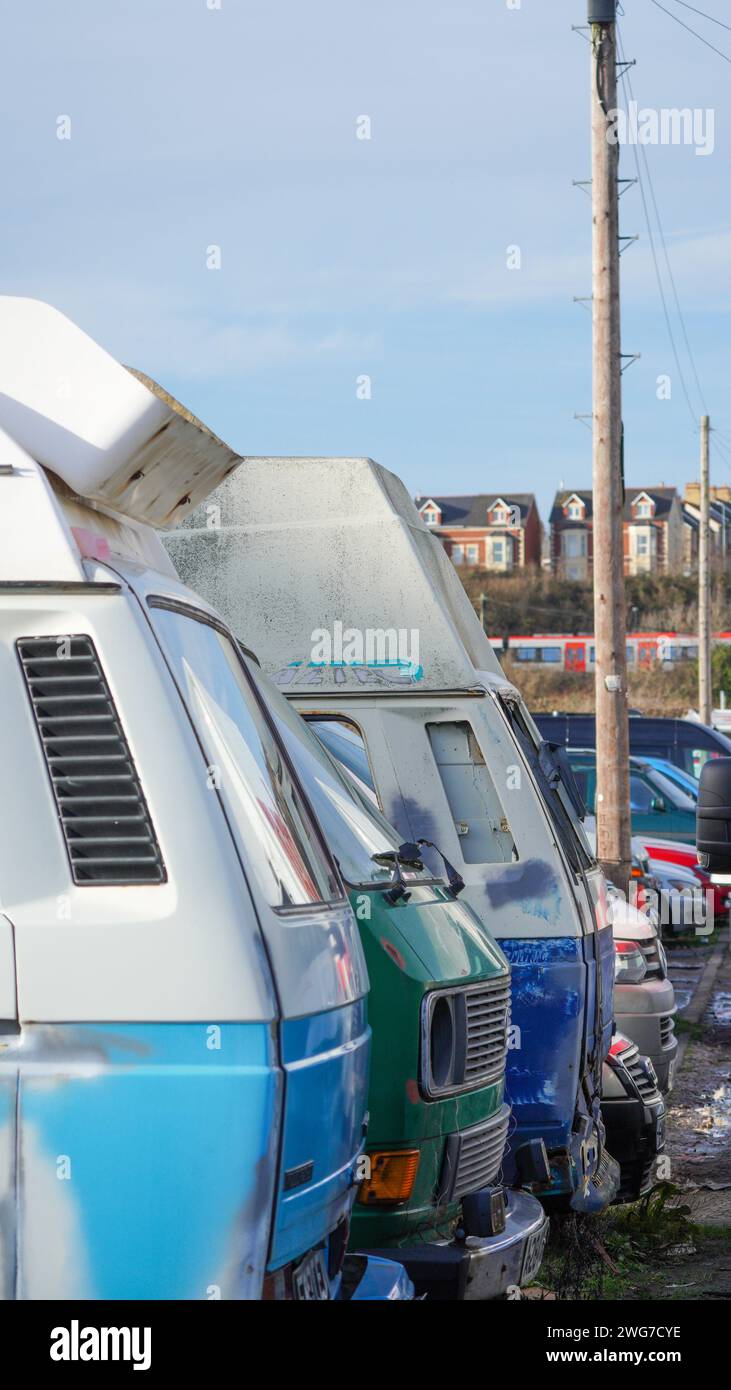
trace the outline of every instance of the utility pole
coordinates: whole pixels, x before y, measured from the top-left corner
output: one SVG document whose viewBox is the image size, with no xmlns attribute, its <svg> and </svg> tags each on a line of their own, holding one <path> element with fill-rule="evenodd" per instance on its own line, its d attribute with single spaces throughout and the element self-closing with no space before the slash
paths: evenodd
<svg viewBox="0 0 731 1390">
<path fill-rule="evenodd" d="M 699 618 L 699 711 L 701 722 L 710 726 L 712 715 L 711 649 L 710 644 L 710 504 L 709 477 L 709 450 L 710 418 L 704 414 L 701 419 L 700 500 L 699 564 L 698 570 L 699 586 L 698 608 Z"/>
<path fill-rule="evenodd" d="M 616 0 L 587 0 L 591 39 L 593 327 L 593 557 L 596 676 L 597 855 L 606 873 L 621 891 L 628 892 L 631 863 L 631 834 L 629 780 L 629 737 L 626 668 L 626 617 L 624 571 L 624 493 L 622 473 L 621 357 L 618 201 L 619 147 L 616 138 L 617 85 L 616 54 Z"/>
</svg>

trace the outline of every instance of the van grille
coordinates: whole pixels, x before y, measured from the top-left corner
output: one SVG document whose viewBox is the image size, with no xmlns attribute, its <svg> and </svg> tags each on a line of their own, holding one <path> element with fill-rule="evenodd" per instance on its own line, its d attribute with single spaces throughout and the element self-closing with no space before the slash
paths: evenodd
<svg viewBox="0 0 731 1390">
<path fill-rule="evenodd" d="M 653 938 L 649 940 L 640 942 L 640 949 L 645 960 L 646 966 L 646 978 L 652 978 L 663 977 L 662 966 L 658 946 L 657 938 Z"/>
<path fill-rule="evenodd" d="M 468 989 L 465 993 L 466 1015 L 466 1046 L 465 1079 L 466 1084 L 485 1083 L 502 1076 L 505 1066 L 510 1018 L 510 976 L 486 983 L 478 989 Z"/>
<path fill-rule="evenodd" d="M 501 1169 L 510 1118 L 510 1107 L 504 1104 L 499 1111 L 486 1122 L 448 1137 L 441 1180 L 438 1195 L 439 1204 L 455 1201 L 494 1183 Z"/>
<path fill-rule="evenodd" d="M 16 644 L 52 785 L 74 881 L 79 885 L 160 883 L 167 878 L 134 762 L 92 640 L 87 636 L 20 638 Z"/>
<path fill-rule="evenodd" d="M 645 1070 L 639 1060 L 639 1048 L 634 1044 L 620 1054 L 618 1059 L 629 1073 L 643 1101 L 648 1104 L 655 1104 L 661 1100 L 659 1089 Z"/>
<path fill-rule="evenodd" d="M 661 1047 L 664 1049 L 670 1047 L 673 1041 L 675 1025 L 673 1013 L 660 1016 L 660 1031 Z"/>
</svg>

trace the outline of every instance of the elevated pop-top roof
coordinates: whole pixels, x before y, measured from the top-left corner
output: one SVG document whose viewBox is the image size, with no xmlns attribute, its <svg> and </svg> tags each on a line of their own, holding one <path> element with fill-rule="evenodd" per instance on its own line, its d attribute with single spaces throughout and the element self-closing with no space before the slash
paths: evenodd
<svg viewBox="0 0 731 1390">
<path fill-rule="evenodd" d="M 248 458 L 180 528 L 163 539 L 183 582 L 200 593 L 223 614 L 239 638 L 256 652 L 264 668 L 288 689 L 377 689 L 407 686 L 416 690 L 468 688 L 474 684 L 476 669 L 500 673 L 494 653 L 455 572 L 439 541 L 429 533 L 400 479 L 368 458 Z M 404 633 L 400 645 L 378 636 L 390 630 Z"/>
<path fill-rule="evenodd" d="M 0 427 L 0 584 L 76 584 L 89 582 L 84 560 L 134 561 L 168 575 L 176 573 L 156 533 L 151 527 L 96 508 L 75 496 L 56 476 L 46 471 Z"/>
<path fill-rule="evenodd" d="M 0 427 L 35 460 L 58 476 L 74 493 L 126 517 L 158 527 L 172 526 L 206 497 L 237 464 L 238 456 L 154 381 L 126 369 L 59 311 L 37 300 L 0 296 Z"/>
</svg>

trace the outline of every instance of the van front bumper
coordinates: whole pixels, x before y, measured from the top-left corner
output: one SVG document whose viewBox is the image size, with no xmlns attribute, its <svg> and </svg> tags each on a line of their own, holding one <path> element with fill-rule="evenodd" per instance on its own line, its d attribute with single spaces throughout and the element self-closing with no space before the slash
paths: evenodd
<svg viewBox="0 0 731 1390">
<path fill-rule="evenodd" d="M 617 1030 L 636 1043 L 641 1054 L 652 1060 L 661 1092 L 666 1093 L 672 1089 L 678 1045 L 674 1032 L 674 1019 L 677 1012 L 672 982 L 666 979 L 645 981 L 640 984 L 615 985 L 615 1019 Z"/>
<path fill-rule="evenodd" d="M 621 1166 L 621 1185 L 617 1202 L 631 1202 L 644 1195 L 652 1186 L 656 1158 L 664 1150 L 666 1110 L 659 1090 L 650 1091 L 644 1097 L 623 1067 L 617 1067 L 614 1059 L 610 1058 L 605 1064 L 607 1076 L 602 1104 L 602 1116 L 606 1130 L 608 1147 Z M 647 1059 L 639 1058 L 642 1069 L 647 1068 Z M 647 1077 L 652 1080 L 651 1070 Z"/>
<path fill-rule="evenodd" d="M 469 1237 L 388 1251 L 370 1251 L 365 1253 L 381 1256 L 396 1255 L 413 1281 L 418 1295 L 426 1294 L 430 1299 L 480 1301 L 503 1297 L 509 1289 L 518 1288 L 533 1281 L 540 1267 L 548 1234 L 549 1222 L 539 1202 L 527 1192 L 510 1191 L 506 1193 L 506 1227 L 501 1234 L 489 1237 Z"/>
</svg>

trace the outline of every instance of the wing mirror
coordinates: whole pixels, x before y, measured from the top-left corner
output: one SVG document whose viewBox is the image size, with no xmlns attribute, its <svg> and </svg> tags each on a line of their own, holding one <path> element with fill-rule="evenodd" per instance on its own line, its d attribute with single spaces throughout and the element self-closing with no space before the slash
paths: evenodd
<svg viewBox="0 0 731 1390">
<path fill-rule="evenodd" d="M 667 811 L 666 803 L 662 796 L 654 796 L 651 801 L 651 810 L 658 813 L 662 812 L 663 813 Z"/>
<path fill-rule="evenodd" d="M 709 759 L 704 765 L 701 772 L 696 815 L 696 847 L 701 865 L 712 872 L 726 874 L 731 873 L 731 757 Z"/>
</svg>

